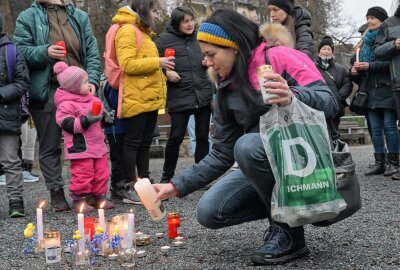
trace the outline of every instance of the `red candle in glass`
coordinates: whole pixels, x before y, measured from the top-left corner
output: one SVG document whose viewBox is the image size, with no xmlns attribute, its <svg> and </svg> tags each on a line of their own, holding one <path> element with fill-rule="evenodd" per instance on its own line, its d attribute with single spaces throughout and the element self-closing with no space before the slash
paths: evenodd
<svg viewBox="0 0 400 270">
<path fill-rule="evenodd" d="M 60 41 L 56 41 L 55 45 L 62 46 L 64 50 L 64 56 L 68 55 L 67 54 L 66 45 L 64 41 L 62 40 L 58 40 Z"/>
<path fill-rule="evenodd" d="M 91 241 L 93 238 L 93 236 L 95 232 L 95 218 L 93 217 L 85 217 L 84 220 L 84 229 L 85 235 L 89 237 Z"/>
<path fill-rule="evenodd" d="M 175 56 L 175 52 L 173 48 L 166 48 L 165 51 L 164 56 L 167 57 L 172 57 L 170 56 L 174 57 Z"/>
<path fill-rule="evenodd" d="M 98 116 L 100 113 L 102 106 L 101 102 L 97 101 L 94 101 L 92 105 L 92 115 L 94 116 Z"/>
<path fill-rule="evenodd" d="M 168 216 L 168 236 L 170 239 L 174 239 L 179 236 L 180 236 L 180 216 L 178 212 L 170 212 L 172 213 L 168 213 L 167 218 Z"/>
</svg>

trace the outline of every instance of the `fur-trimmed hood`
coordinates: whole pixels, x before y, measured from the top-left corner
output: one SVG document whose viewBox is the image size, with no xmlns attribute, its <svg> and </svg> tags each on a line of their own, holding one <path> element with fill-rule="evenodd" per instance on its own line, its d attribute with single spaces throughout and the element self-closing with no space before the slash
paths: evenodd
<svg viewBox="0 0 400 270">
<path fill-rule="evenodd" d="M 295 44 L 292 36 L 285 26 L 277 23 L 267 23 L 260 27 L 260 36 L 262 36 L 267 43 L 268 47 L 283 46 L 294 48 Z M 210 81 L 214 84 L 219 84 L 219 78 L 217 73 L 211 66 L 208 70 L 208 74 Z"/>
</svg>

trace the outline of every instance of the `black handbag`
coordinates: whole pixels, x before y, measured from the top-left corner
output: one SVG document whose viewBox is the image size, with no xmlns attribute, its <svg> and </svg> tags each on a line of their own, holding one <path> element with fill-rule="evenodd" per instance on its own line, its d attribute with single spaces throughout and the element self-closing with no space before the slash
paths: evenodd
<svg viewBox="0 0 400 270">
<path fill-rule="evenodd" d="M 349 107 L 350 111 L 351 111 L 359 115 L 366 115 L 368 107 L 368 93 L 366 85 L 366 80 L 364 80 L 359 87 L 358 91 L 357 91 L 352 99 Z"/>
<path fill-rule="evenodd" d="M 359 210 L 362 206 L 360 194 L 360 189 L 357 175 L 355 169 L 355 164 L 352 157 L 349 147 L 346 142 L 341 141 L 340 139 L 336 138 L 333 143 L 333 147 L 332 154 L 334 166 L 337 180 L 336 182 L 338 191 L 347 204 L 346 208 L 339 213 L 339 215 L 331 219 L 326 220 L 315 223 L 313 225 L 322 227 L 329 226 L 351 216 Z"/>
</svg>

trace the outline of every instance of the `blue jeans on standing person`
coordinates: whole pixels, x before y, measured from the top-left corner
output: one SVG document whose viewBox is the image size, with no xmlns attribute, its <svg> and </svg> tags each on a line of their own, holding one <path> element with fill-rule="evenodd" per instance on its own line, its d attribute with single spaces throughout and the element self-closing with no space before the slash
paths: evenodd
<svg viewBox="0 0 400 270">
<path fill-rule="evenodd" d="M 189 136 L 191 148 L 193 155 L 195 152 L 196 147 L 196 143 L 195 124 L 195 118 L 193 114 L 189 116 L 189 119 L 187 129 Z M 211 150 L 212 146 L 212 142 L 210 133 L 209 132 L 208 138 L 209 146 L 209 150 Z"/>
<path fill-rule="evenodd" d="M 371 137 L 375 152 L 376 153 L 385 153 L 385 137 L 386 139 L 386 147 L 389 153 L 399 153 L 399 133 L 397 125 L 397 120 L 396 111 L 391 109 L 374 109 L 372 110 L 368 110 L 368 117 L 371 128 Z"/>
</svg>

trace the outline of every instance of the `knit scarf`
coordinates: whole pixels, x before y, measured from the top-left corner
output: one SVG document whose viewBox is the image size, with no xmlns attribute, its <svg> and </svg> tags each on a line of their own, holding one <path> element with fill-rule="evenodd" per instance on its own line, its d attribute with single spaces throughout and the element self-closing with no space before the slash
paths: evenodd
<svg viewBox="0 0 400 270">
<path fill-rule="evenodd" d="M 319 55 L 317 59 L 317 64 L 321 69 L 326 70 L 332 65 L 333 65 L 335 61 L 333 56 L 329 58 L 322 57 Z"/>
<path fill-rule="evenodd" d="M 363 41 L 362 49 L 360 55 L 360 62 L 373 62 L 375 59 L 375 55 L 373 50 L 373 46 L 375 42 L 377 34 L 378 34 L 378 29 L 374 29 L 376 30 L 369 30 L 366 34 Z"/>
</svg>

